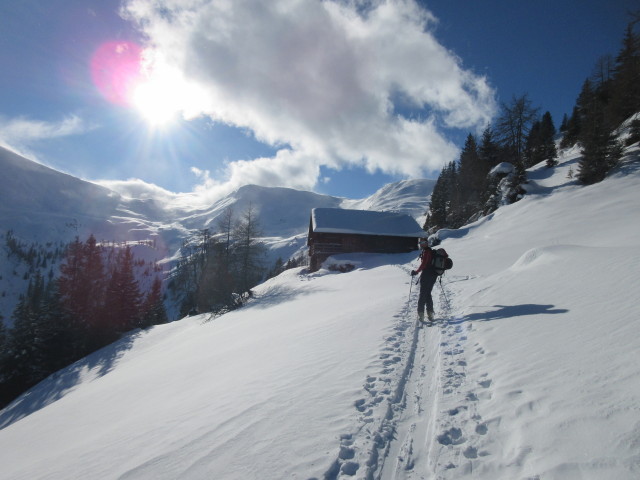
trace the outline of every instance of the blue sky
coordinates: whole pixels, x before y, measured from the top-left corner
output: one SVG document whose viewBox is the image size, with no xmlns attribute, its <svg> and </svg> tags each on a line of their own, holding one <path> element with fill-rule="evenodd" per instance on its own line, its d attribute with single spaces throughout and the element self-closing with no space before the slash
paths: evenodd
<svg viewBox="0 0 640 480">
<path fill-rule="evenodd" d="M 233 2 L 58 0 L 0 2 L 0 144 L 62 171 L 103 183 L 126 194 L 171 196 L 178 192 L 196 192 L 207 202 L 246 183 L 299 188 L 351 198 L 364 198 L 389 181 L 415 177 L 435 178 L 444 162 L 455 159 L 467 133 L 478 133 L 497 115 L 501 103 L 526 92 L 535 106 L 551 112 L 558 127 L 564 113 L 570 113 L 581 85 L 601 55 L 617 54 L 630 10 L 639 8 L 636 0 L 572 0 L 525 2 L 505 0 L 462 1 L 450 0 L 347 2 L 237 0 Z"/>
</svg>

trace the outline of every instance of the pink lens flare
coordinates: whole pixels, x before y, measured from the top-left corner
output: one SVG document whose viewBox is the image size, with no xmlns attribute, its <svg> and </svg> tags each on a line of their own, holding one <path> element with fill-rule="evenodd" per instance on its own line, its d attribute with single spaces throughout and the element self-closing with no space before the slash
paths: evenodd
<svg viewBox="0 0 640 480">
<path fill-rule="evenodd" d="M 91 75 L 95 85 L 103 96 L 112 103 L 123 105 L 131 104 L 132 93 L 141 80 L 142 74 L 141 62 L 143 49 L 135 43 L 127 41 L 110 41 L 100 45 L 91 58 Z"/>
</svg>

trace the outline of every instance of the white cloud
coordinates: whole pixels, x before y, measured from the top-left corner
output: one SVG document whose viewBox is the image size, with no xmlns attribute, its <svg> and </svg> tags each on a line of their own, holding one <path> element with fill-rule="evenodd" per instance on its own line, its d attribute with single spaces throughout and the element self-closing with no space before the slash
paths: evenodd
<svg viewBox="0 0 640 480">
<path fill-rule="evenodd" d="M 190 107 L 189 115 L 207 115 L 215 120 L 252 130 L 258 139 L 271 145 L 284 146 L 275 157 L 234 162 L 227 165 L 227 180 L 231 185 L 254 183 L 311 188 L 318 180 L 321 165 L 337 168 L 359 165 L 368 169 L 409 176 L 419 176 L 456 158 L 458 150 L 445 134 L 445 129 L 479 130 L 489 122 L 496 109 L 494 93 L 485 78 L 464 69 L 459 58 L 438 43 L 432 32 L 436 19 L 412 0 L 390 0 L 378 2 L 298 0 L 130 0 L 125 5 L 126 16 L 137 22 L 149 38 L 149 46 L 200 90 L 199 112 Z M 425 113 L 420 120 L 401 117 L 392 99 L 400 97 Z M 209 179 L 202 186 L 221 188 L 221 183 Z"/>
<path fill-rule="evenodd" d="M 57 122 L 49 122 L 21 117 L 11 119 L 0 117 L 0 141 L 10 145 L 23 145 L 34 141 L 54 138 L 83 133 L 94 128 L 85 124 L 81 118 L 75 115 L 70 115 Z"/>
<path fill-rule="evenodd" d="M 125 197 L 144 200 L 149 199 L 160 201 L 167 204 L 171 203 L 176 199 L 178 195 L 154 184 L 148 183 L 140 179 L 133 178 L 126 180 L 92 180 L 92 182 L 103 186 L 120 194 Z"/>
<path fill-rule="evenodd" d="M 37 162 L 45 164 L 38 157 L 36 153 L 32 151 L 31 147 L 36 141 L 66 136 L 80 134 L 96 127 L 86 125 L 82 119 L 75 115 L 70 115 L 57 122 L 50 122 L 32 119 L 25 117 L 10 118 L 0 115 L 0 146 L 12 151 L 17 154 Z"/>
</svg>

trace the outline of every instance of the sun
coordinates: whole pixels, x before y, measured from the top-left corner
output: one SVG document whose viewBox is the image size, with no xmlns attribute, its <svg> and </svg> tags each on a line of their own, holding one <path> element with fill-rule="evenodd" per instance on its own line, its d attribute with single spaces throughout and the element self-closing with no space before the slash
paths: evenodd
<svg viewBox="0 0 640 480">
<path fill-rule="evenodd" d="M 133 89 L 131 101 L 133 105 L 146 122 L 153 127 L 164 127 L 169 125 L 178 118 L 181 110 L 181 94 L 177 85 L 173 85 L 165 79 L 159 78 L 155 78 L 141 82 Z"/>
<path fill-rule="evenodd" d="M 204 90 L 192 81 L 188 81 L 179 69 L 169 64 L 161 53 L 151 48 L 144 48 L 136 43 L 109 41 L 99 46 L 91 58 L 91 74 L 95 85 L 99 92 L 111 103 L 132 108 L 153 128 L 163 128 L 171 125 L 182 116 L 187 120 L 202 114 L 202 109 L 207 97 Z"/>
<path fill-rule="evenodd" d="M 189 117 L 194 116 L 193 112 L 197 112 L 204 99 L 203 91 L 192 83 L 188 82 L 180 71 L 167 65 L 161 58 L 154 57 L 152 61 L 143 64 L 142 73 L 131 91 L 130 100 L 131 104 L 151 127 L 162 128 L 170 126 L 181 117 Z"/>
</svg>

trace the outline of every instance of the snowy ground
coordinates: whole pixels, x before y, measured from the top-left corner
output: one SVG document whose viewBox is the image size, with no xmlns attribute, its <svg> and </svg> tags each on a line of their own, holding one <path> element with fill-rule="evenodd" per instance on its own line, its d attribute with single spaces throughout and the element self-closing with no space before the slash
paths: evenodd
<svg viewBox="0 0 640 480">
<path fill-rule="evenodd" d="M 0 477 L 10 479 L 347 479 L 635 479 L 640 478 L 640 309 L 636 299 L 640 278 L 640 163 L 628 160 L 615 175 L 598 185 L 581 188 L 566 176 L 576 157 L 568 155 L 557 169 L 533 168 L 529 196 L 462 230 L 448 232 L 443 244 L 454 260 L 454 268 L 434 290 L 440 322 L 436 326 L 417 328 L 414 311 L 418 288 L 410 285 L 409 270 L 416 266 L 415 255 L 355 255 L 339 259 L 357 266 L 350 273 L 288 271 L 256 289 L 256 297 L 248 306 L 219 318 L 193 317 L 132 335 L 48 379 L 0 413 Z"/>
</svg>

